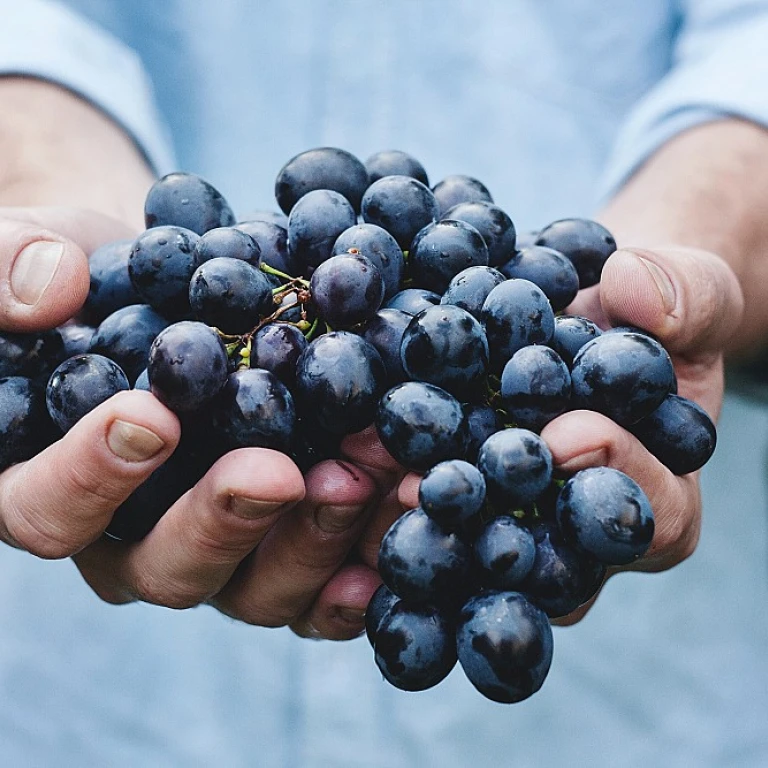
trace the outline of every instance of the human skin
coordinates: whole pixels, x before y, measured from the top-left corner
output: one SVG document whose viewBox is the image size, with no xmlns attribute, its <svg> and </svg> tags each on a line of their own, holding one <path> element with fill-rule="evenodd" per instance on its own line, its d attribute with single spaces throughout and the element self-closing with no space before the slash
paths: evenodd
<svg viewBox="0 0 768 768">
<path fill-rule="evenodd" d="M 123 392 L 89 414 L 55 446 L 0 475 L 0 540 L 43 558 L 72 557 L 88 584 L 102 599 L 116 604 L 139 600 L 180 609 L 206 602 L 240 621 L 267 626 L 289 625 L 301 635 L 339 639 L 354 637 L 362 630 L 365 604 L 380 581 L 375 569 L 379 540 L 394 518 L 416 503 L 418 477 L 404 472 L 385 452 L 371 429 L 343 441 L 346 462 L 324 462 L 303 478 L 288 457 L 263 449 L 242 449 L 224 456 L 190 492 L 182 497 L 140 544 L 122 544 L 101 536 L 115 508 L 172 452 L 179 438 L 178 419 L 148 393 Z M 762 292 L 768 229 L 759 213 L 768 200 L 768 134 L 756 126 L 734 119 L 690 129 L 661 148 L 607 205 L 599 218 L 614 232 L 622 249 L 608 260 L 599 288 L 582 291 L 571 309 L 604 322 L 639 325 L 656 334 L 673 355 L 681 393 L 697 401 L 715 418 L 722 402 L 724 352 L 763 339 L 768 311 Z M 0 150 L 15 161 L 0 170 L 0 231 L 0 329 L 29 331 L 54 326 L 76 313 L 88 290 L 87 254 L 100 244 L 140 230 L 143 198 L 153 178 L 142 157 L 121 129 L 91 106 L 58 87 L 28 79 L 0 79 L 0 96 L 13 106 L 0 119 Z M 638 480 L 652 502 L 658 525 L 650 552 L 631 567 L 661 571 L 685 559 L 695 548 L 702 516 L 698 472 L 677 479 L 625 431 L 598 414 L 582 411 L 565 414 L 543 430 L 559 470 L 566 472 L 607 463 Z M 59 262 L 45 285 L 16 277 L 33 274 L 19 255 L 26 244 L 41 241 L 53 245 L 31 249 L 37 265 Z M 584 608 L 565 621 L 581 618 Z"/>
</svg>

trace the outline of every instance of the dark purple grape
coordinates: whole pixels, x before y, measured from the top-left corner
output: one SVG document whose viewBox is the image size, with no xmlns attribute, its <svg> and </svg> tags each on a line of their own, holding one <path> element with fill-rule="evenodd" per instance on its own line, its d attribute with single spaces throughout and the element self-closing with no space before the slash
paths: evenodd
<svg viewBox="0 0 768 768">
<path fill-rule="evenodd" d="M 609 231 L 595 221 L 584 219 L 572 218 L 555 221 L 539 232 L 536 245 L 551 248 L 561 253 L 573 262 L 579 276 L 580 288 L 585 288 L 599 283 L 603 266 L 608 257 L 616 250 L 616 241 Z"/>
<path fill-rule="evenodd" d="M 429 182 L 427 174 L 422 164 L 412 156 L 402 151 L 396 150 L 384 150 L 371 155 L 365 162 L 370 184 L 386 176 L 398 175 L 409 176 L 416 179 L 428 187 Z"/>
<path fill-rule="evenodd" d="M 0 378 L 19 376 L 32 379 L 44 386 L 53 370 L 65 359 L 65 346 L 60 332 L 56 329 L 31 333 L 19 333 L 0 331 Z"/>
<path fill-rule="evenodd" d="M 200 237 L 192 231 L 174 226 L 158 226 L 142 233 L 133 244 L 128 264 L 131 282 L 143 301 L 171 320 L 185 317 L 190 314 L 189 297 L 189 281 L 201 262 L 195 247 Z"/>
<path fill-rule="evenodd" d="M 378 268 L 384 282 L 385 292 L 385 299 L 394 296 L 400 289 L 404 274 L 405 264 L 402 250 L 392 235 L 382 228 L 374 224 L 362 223 L 354 226 L 341 233 L 335 243 L 333 249 L 333 255 L 346 253 L 353 249 L 358 251 L 372 262 Z"/>
<path fill-rule="evenodd" d="M 116 311 L 103 320 L 96 330 L 90 342 L 89 352 L 108 357 L 116 362 L 123 370 L 131 383 L 135 382 L 140 373 L 147 367 L 150 347 L 158 334 L 169 325 L 168 321 L 149 306 L 144 304 L 126 306 Z"/>
<path fill-rule="evenodd" d="M 426 690 L 442 681 L 454 667 L 456 662 L 455 630 L 453 625 L 439 609 L 428 605 L 410 605 L 404 601 L 398 601 L 383 616 L 373 640 L 376 664 L 388 682 L 399 689 L 410 691 Z"/>
<path fill-rule="evenodd" d="M 91 342 L 96 330 L 93 326 L 71 320 L 56 329 L 60 335 L 63 343 L 63 355 L 64 359 L 89 352 Z"/>
<path fill-rule="evenodd" d="M 675 394 L 669 394 L 657 409 L 630 427 L 630 431 L 635 435 L 652 454 L 676 475 L 683 475 L 700 469 L 711 457 L 715 449 L 717 437 L 715 426 L 704 409 L 694 402 Z"/>
<path fill-rule="evenodd" d="M 487 246 L 489 254 L 489 265 L 497 266 L 507 262 L 515 255 L 516 233 L 514 225 L 508 214 L 499 207 L 489 202 L 483 201 L 462 202 L 449 209 L 441 218 L 464 221 L 479 231 Z"/>
<path fill-rule="evenodd" d="M 254 266 L 258 266 L 261 254 L 260 246 L 251 235 L 244 231 L 239 227 L 218 227 L 207 232 L 200 237 L 195 246 L 198 256 L 199 263 L 203 263 L 215 258 L 230 258 L 244 261 Z"/>
<path fill-rule="evenodd" d="M 489 587 L 495 589 L 517 589 L 533 567 L 536 549 L 533 534 L 513 516 L 501 515 L 490 520 L 485 524 L 475 540 L 473 547 L 475 561 L 482 571 L 483 582 Z"/>
<path fill-rule="evenodd" d="M 500 414 L 492 406 L 481 404 L 465 404 L 464 409 L 468 435 L 468 440 L 465 458 L 471 462 L 475 462 L 481 445 L 493 434 L 505 428 Z"/>
<path fill-rule="evenodd" d="M 571 377 L 567 366 L 552 348 L 540 345 L 531 345 L 518 350 L 507 363 L 503 370 L 501 380 L 501 396 L 504 407 L 511 418 L 518 426 L 538 432 L 549 422 L 569 409 L 571 396 Z"/>
<path fill-rule="evenodd" d="M 195 174 L 176 172 L 165 176 L 153 184 L 146 197 L 144 210 L 146 227 L 150 228 L 168 225 L 185 228 L 201 235 L 214 228 L 232 226 L 235 222 L 235 216 L 223 196 L 209 183 Z"/>
<path fill-rule="evenodd" d="M 381 306 L 384 296 L 384 283 L 377 267 L 367 258 L 358 252 L 332 256 L 317 267 L 310 280 L 310 290 L 313 306 L 320 318 L 335 328 L 350 328 L 372 318 Z"/>
<path fill-rule="evenodd" d="M 539 230 L 530 230 L 532 231 L 517 232 L 516 239 L 516 247 L 518 251 L 536 245 L 536 241 L 539 236 Z"/>
<path fill-rule="evenodd" d="M 226 257 L 216 257 L 202 263 L 194 273 L 189 284 L 189 303 L 197 318 L 227 334 L 245 334 L 257 326 L 261 319 L 273 313 L 276 308 L 273 298 L 271 283 L 260 269 L 243 260 Z"/>
<path fill-rule="evenodd" d="M 579 547 L 606 565 L 626 565 L 636 560 L 646 552 L 652 541 L 654 530 L 654 518 L 650 503 L 639 485 L 624 473 L 609 467 L 595 467 L 579 471 L 565 483 L 558 498 L 556 510 L 557 521 L 565 536 Z"/>
<path fill-rule="evenodd" d="M 412 318 L 410 314 L 397 309 L 383 308 L 378 311 L 364 326 L 361 331 L 362 337 L 376 348 L 383 360 L 387 373 L 387 380 L 390 387 L 407 379 L 407 377 L 403 369 L 400 352 L 403 334 Z"/>
<path fill-rule="evenodd" d="M 421 288 L 407 288 L 394 295 L 385 305 L 386 308 L 397 309 L 413 316 L 430 307 L 441 303 L 441 298 L 440 294 Z"/>
<path fill-rule="evenodd" d="M 171 410 L 178 413 L 195 411 L 212 400 L 226 383 L 228 374 L 227 352 L 221 339 L 215 330 L 202 323 L 193 321 L 182 321 L 170 325 L 157 336 L 150 349 L 148 365 L 148 374 L 152 393 Z"/>
<path fill-rule="evenodd" d="M 288 229 L 288 251 L 291 258 L 297 263 L 305 266 L 310 272 L 331 256 L 334 244 L 341 233 L 356 223 L 356 215 L 348 200 L 340 193 L 325 189 L 319 189 L 307 193 L 294 205 L 289 216 Z"/>
<path fill-rule="evenodd" d="M 289 253 L 288 246 L 287 217 L 283 225 L 264 221 L 245 221 L 236 225 L 236 229 L 240 230 L 251 236 L 259 247 L 260 253 L 259 262 L 291 276 L 297 276 L 302 273 L 303 266 L 300 261 Z"/>
<path fill-rule="evenodd" d="M 630 426 L 651 413 L 676 386 L 674 369 L 668 353 L 659 343 L 646 335 L 632 332 L 604 333 L 584 346 L 574 360 L 572 370 L 572 388 L 574 405 L 603 413 L 622 426 Z"/>
<path fill-rule="evenodd" d="M 506 279 L 502 273 L 492 267 L 482 266 L 474 266 L 463 270 L 452 278 L 440 301 L 441 304 L 449 304 L 459 306 L 480 320 L 482 307 L 489 293 Z"/>
<path fill-rule="evenodd" d="M 368 603 L 365 613 L 365 626 L 367 639 L 373 647 L 376 633 L 384 617 L 394 605 L 401 600 L 382 582 L 374 593 Z"/>
<path fill-rule="evenodd" d="M 482 182 L 470 176 L 456 174 L 447 176 L 433 187 L 432 191 L 439 205 L 440 211 L 440 217 L 444 216 L 448 210 L 461 203 L 474 202 L 483 202 L 494 203 L 491 194 Z"/>
<path fill-rule="evenodd" d="M 419 507 L 407 512 L 392 524 L 381 541 L 378 559 L 378 569 L 384 583 L 399 597 L 410 602 L 429 602 L 435 605 L 454 602 L 461 593 L 469 571 L 471 550 L 457 533 L 446 531 Z"/>
<path fill-rule="evenodd" d="M 100 246 L 89 256 L 90 288 L 82 311 L 89 323 L 96 325 L 117 309 L 134 304 L 142 303 L 142 300 L 131 282 L 128 270 L 128 262 L 133 244 L 133 240 L 120 240 Z"/>
<path fill-rule="evenodd" d="M 516 351 L 530 344 L 548 344 L 554 332 L 554 313 L 546 296 L 540 288 L 529 281 L 520 279 L 505 280 L 489 293 L 481 312 L 481 319 L 484 324 L 489 345 L 492 370 L 501 372 L 506 363 Z"/>
<path fill-rule="evenodd" d="M 318 424 L 311 414 L 306 414 L 297 418 L 296 427 L 294 434 L 294 441 L 289 454 L 303 474 L 320 462 L 332 459 L 337 460 L 343 458 L 340 446 L 343 436 L 329 432 Z"/>
<path fill-rule="evenodd" d="M 293 387 L 296 377 L 296 365 L 301 354 L 308 345 L 306 338 L 300 330 L 294 326 L 284 322 L 274 322 L 266 325 L 257 332 L 253 338 L 250 358 L 252 366 L 270 371 L 288 387 Z"/>
<path fill-rule="evenodd" d="M 524 700 L 540 689 L 549 671 L 553 654 L 553 639 L 551 627 L 545 614 L 518 592 L 486 591 L 469 599 L 461 611 L 456 637 L 457 651 L 460 664 L 470 682 L 486 697 L 499 703 L 514 703 Z"/>
<path fill-rule="evenodd" d="M 431 384 L 420 382 L 406 382 L 390 389 L 379 402 L 375 423 L 378 435 L 386 450 L 403 466 L 418 471 L 425 471 L 439 462 L 447 459 L 462 458 L 466 452 L 467 429 L 461 404 L 449 393 Z"/>
<path fill-rule="evenodd" d="M 384 177 L 374 182 L 366 191 L 362 200 L 362 217 L 365 222 L 380 226 L 394 237 L 401 249 L 405 250 L 409 248 L 413 239 L 422 228 L 438 219 L 439 206 L 432 193 L 427 186 L 411 177 L 394 175 Z"/>
<path fill-rule="evenodd" d="M 550 345 L 570 368 L 577 353 L 585 344 L 601 335 L 601 329 L 589 319 L 578 316 L 562 315 L 555 318 L 555 327 L 553 336 L 550 341 Z"/>
<path fill-rule="evenodd" d="M 488 363 L 488 346 L 482 325 L 469 313 L 457 306 L 451 305 L 440 305 L 425 310 L 412 318 L 403 335 L 401 349 L 401 358 L 404 370 L 410 379 L 434 384 L 461 398 L 476 392 L 485 380 Z"/>
<path fill-rule="evenodd" d="M 0 379 L 0 472 L 15 463 L 32 458 L 46 447 L 55 437 L 56 433 L 47 410 L 43 390 L 27 378 L 14 376 Z"/>
<path fill-rule="evenodd" d="M 596 594 L 604 580 L 606 569 L 597 559 L 567 543 L 560 529 L 555 522 L 543 521 L 533 525 L 532 531 L 536 545 L 536 553 L 533 565 L 521 588 L 538 605 L 552 618 L 558 618 L 569 614 Z"/>
<path fill-rule="evenodd" d="M 500 266 L 499 270 L 508 278 L 526 279 L 540 287 L 550 301 L 553 311 L 557 312 L 566 308 L 575 298 L 579 289 L 579 278 L 573 263 L 562 254 L 552 249 L 541 246 L 532 247 L 521 250 L 508 261 Z"/>
<path fill-rule="evenodd" d="M 448 287 L 452 279 L 463 270 L 475 266 L 488 266 L 488 250 L 480 233 L 470 225 L 460 221 L 444 220 L 426 226 L 417 233 L 412 242 L 409 253 L 409 268 L 413 278 L 419 286 L 442 294 Z"/>
<path fill-rule="evenodd" d="M 462 460 L 455 459 L 439 463 L 430 469 L 421 480 L 418 493 L 420 506 L 428 516 L 445 529 L 454 529 L 469 521 L 479 513 L 485 502 L 485 480 L 482 474 L 474 465 Z"/>
<path fill-rule="evenodd" d="M 335 434 L 346 434 L 360 431 L 371 424 L 375 416 L 377 404 L 386 384 L 386 371 L 380 356 L 374 347 L 360 337 L 344 330 L 323 335 L 311 342 L 298 360 L 296 376 L 296 395 L 302 413 L 311 414 L 321 427 Z"/>
<path fill-rule="evenodd" d="M 234 226 L 242 229 L 250 234 L 249 227 L 240 225 L 248 225 L 259 222 L 273 224 L 283 228 L 287 228 L 287 222 L 288 218 L 286 214 L 280 211 L 264 209 L 259 209 L 250 212 L 240 221 Z"/>
<path fill-rule="evenodd" d="M 492 434 L 481 447 L 476 464 L 486 479 L 488 498 L 503 509 L 510 510 L 533 503 L 551 482 L 553 464 L 551 452 L 540 436 L 528 430 L 519 428 L 508 428 Z"/>
<path fill-rule="evenodd" d="M 84 416 L 119 391 L 130 389 L 130 385 L 122 369 L 113 361 L 101 355 L 93 354 L 85 354 L 68 359 L 58 366 L 51 376 L 46 389 L 46 402 L 49 414 L 58 427 L 64 432 L 68 431 Z"/>
<path fill-rule="evenodd" d="M 286 452 L 291 448 L 295 427 L 296 415 L 292 396 L 283 383 L 269 371 L 258 369 L 245 369 L 230 374 L 224 387 L 216 397 L 212 405 L 212 429 L 214 437 L 226 451 L 244 447 L 264 447 Z"/>
<path fill-rule="evenodd" d="M 287 162 L 279 172 L 275 184 L 275 195 L 278 204 L 285 214 L 289 214 L 299 199 L 310 192 L 323 189 L 335 191 L 346 198 L 356 212 L 360 211 L 361 199 L 368 185 L 368 175 L 364 165 L 352 154 L 341 149 L 330 147 L 323 147 L 305 151 L 297 155 Z"/>
</svg>

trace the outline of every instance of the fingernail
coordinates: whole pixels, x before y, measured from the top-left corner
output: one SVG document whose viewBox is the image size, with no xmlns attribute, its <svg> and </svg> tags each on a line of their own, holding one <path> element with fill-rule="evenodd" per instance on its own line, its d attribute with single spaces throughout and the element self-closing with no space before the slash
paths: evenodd
<svg viewBox="0 0 768 768">
<path fill-rule="evenodd" d="M 115 420 L 110 426 L 107 436 L 107 443 L 110 449 L 117 457 L 129 462 L 141 462 L 150 459 L 163 449 L 165 442 L 157 435 L 148 428 L 120 420 Z"/>
<path fill-rule="evenodd" d="M 666 314 L 670 314 L 674 309 L 676 305 L 676 293 L 673 284 L 665 272 L 657 265 L 650 261 L 638 256 L 638 260 L 643 264 L 650 274 L 656 285 L 659 291 Z"/>
<path fill-rule="evenodd" d="M 232 513 L 239 517 L 247 519 L 258 519 L 269 515 L 276 512 L 283 506 L 282 502 L 262 500 L 247 497 L 231 496 L 229 506 Z"/>
<path fill-rule="evenodd" d="M 365 611 L 357 609 L 344 607 L 337 607 L 336 612 L 337 616 L 345 622 L 356 626 L 364 623 L 365 617 Z"/>
<path fill-rule="evenodd" d="M 27 305 L 34 305 L 39 301 L 46 289 L 53 279 L 64 251 L 64 243 L 52 241 L 40 240 L 28 244 L 17 256 L 13 265 L 10 277 L 11 290 L 19 301 Z"/>
<path fill-rule="evenodd" d="M 327 533 L 340 533 L 349 529 L 359 518 L 362 507 L 358 506 L 345 506 L 327 505 L 319 507 L 315 513 L 315 522 L 320 529 Z"/>
<path fill-rule="evenodd" d="M 608 452 L 604 447 L 587 453 L 577 455 L 557 464 L 557 469 L 562 472 L 566 473 L 575 472 L 588 467 L 606 466 L 608 462 Z"/>
</svg>

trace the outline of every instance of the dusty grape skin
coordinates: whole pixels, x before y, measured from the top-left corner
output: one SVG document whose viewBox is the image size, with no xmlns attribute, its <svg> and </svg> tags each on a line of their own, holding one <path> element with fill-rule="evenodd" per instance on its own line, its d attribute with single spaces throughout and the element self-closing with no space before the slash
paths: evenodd
<svg viewBox="0 0 768 768">
<path fill-rule="evenodd" d="M 500 515 L 488 521 L 483 527 L 474 542 L 473 548 L 475 561 L 482 571 L 482 580 L 489 587 L 495 589 L 517 589 L 532 568 L 535 558 L 535 544 L 533 536 L 530 531 L 512 516 Z"/>
<path fill-rule="evenodd" d="M 117 310 L 102 321 L 91 338 L 89 352 L 103 355 L 115 361 L 122 368 L 132 385 L 141 372 L 146 368 L 152 343 L 159 333 L 170 324 L 167 320 L 146 304 L 136 304 Z"/>
<path fill-rule="evenodd" d="M 219 335 L 205 324 L 194 321 L 182 321 L 170 325 L 157 336 L 151 347 L 147 366 L 151 392 L 170 409 L 178 413 L 195 411 L 213 399 L 226 382 L 228 373 L 227 353 Z"/>
<path fill-rule="evenodd" d="M 378 559 L 378 569 L 384 583 L 400 598 L 413 602 L 450 603 L 461 590 L 469 571 L 471 550 L 457 533 L 446 531 L 419 507 L 405 513 L 392 524 L 382 539 Z"/>
<path fill-rule="evenodd" d="M 409 268 L 411 275 L 418 285 L 441 294 L 446 291 L 452 279 L 463 270 L 475 266 L 488 266 L 488 249 L 480 233 L 473 227 L 465 222 L 449 220 L 443 220 L 425 226 L 415 236 L 409 249 Z"/>
<path fill-rule="evenodd" d="M 420 288 L 408 288 L 400 291 L 387 301 L 385 308 L 392 309 L 397 309 L 413 316 L 430 307 L 441 303 L 441 295 L 435 292 Z"/>
<path fill-rule="evenodd" d="M 552 476 L 553 465 L 551 452 L 545 442 L 536 434 L 528 430 L 519 428 L 508 428 L 491 435 L 481 447 L 478 456 L 477 465 L 486 480 L 488 496 L 492 501 L 506 509 L 514 509 L 519 506 L 532 503 L 548 486 Z"/>
<path fill-rule="evenodd" d="M 391 591 L 383 582 L 376 590 L 370 599 L 366 608 L 365 615 L 365 627 L 367 639 L 373 648 L 376 632 L 384 617 L 394 605 L 400 601 L 400 598 Z"/>
<path fill-rule="evenodd" d="M 289 216 L 288 229 L 288 251 L 292 259 L 303 266 L 303 271 L 309 273 L 332 255 L 333 246 L 340 234 L 356 223 L 355 212 L 347 199 L 339 193 L 329 190 L 321 189 L 309 192 L 294 205 Z"/>
<path fill-rule="evenodd" d="M 143 300 L 161 314 L 171 320 L 187 317 L 191 312 L 189 304 L 189 282 L 201 261 L 195 247 L 200 238 L 193 231 L 175 226 L 159 226 L 142 232 L 133 244 L 128 264 L 129 273 L 132 284 Z"/>
<path fill-rule="evenodd" d="M 372 262 L 378 269 L 384 282 L 385 292 L 385 299 L 392 297 L 399 291 L 404 276 L 405 264 L 402 250 L 392 235 L 382 228 L 374 224 L 362 223 L 353 226 L 341 233 L 334 244 L 332 253 L 336 255 L 349 252 L 351 248 L 355 249 Z"/>
<path fill-rule="evenodd" d="M 442 460 L 463 457 L 466 451 L 467 437 L 467 428 L 461 404 L 449 393 L 431 384 L 420 382 L 406 382 L 391 389 L 379 400 L 375 423 L 379 438 L 386 449 L 399 463 L 410 469 L 423 472 Z"/>
<path fill-rule="evenodd" d="M 399 150 L 385 150 L 373 153 L 365 162 L 370 184 L 385 176 L 398 175 L 409 176 L 416 179 L 425 185 L 429 185 L 428 176 L 422 164 L 411 155 Z"/>
<path fill-rule="evenodd" d="M 456 459 L 438 463 L 427 472 L 420 482 L 418 494 L 419 504 L 426 514 L 446 530 L 454 529 L 469 521 L 479 513 L 485 501 L 485 478 L 475 466 L 463 460 Z"/>
<path fill-rule="evenodd" d="M 347 199 L 356 213 L 360 211 L 362 196 L 369 184 L 367 171 L 361 161 L 349 152 L 335 147 L 321 147 L 302 152 L 292 158 L 282 167 L 277 176 L 275 184 L 275 196 L 278 204 L 283 212 L 288 215 L 301 197 L 312 191 L 323 189 L 335 191 Z"/>
<path fill-rule="evenodd" d="M 386 370 L 379 354 L 374 347 L 360 337 L 346 331 L 336 331 L 319 337 L 310 343 L 299 359 L 297 365 L 295 392 L 300 414 L 311 414 L 321 427 L 335 434 L 346 434 L 359 431 L 371 424 L 375 416 L 377 404 L 386 384 Z"/>
<path fill-rule="evenodd" d="M 95 327 L 76 321 L 69 321 L 55 330 L 60 334 L 63 344 L 63 355 L 64 359 L 88 352 L 90 347 L 91 341 L 96 331 Z"/>
<path fill-rule="evenodd" d="M 468 438 L 466 453 L 465 457 L 467 461 L 476 462 L 480 447 L 490 436 L 504 428 L 501 416 L 493 407 L 482 404 L 464 404 L 464 409 L 467 426 Z"/>
<path fill-rule="evenodd" d="M 657 409 L 629 428 L 630 430 L 656 458 L 675 474 L 680 476 L 700 469 L 711 457 L 715 450 L 717 439 L 716 428 L 706 412 L 697 403 L 675 394 L 669 394 Z"/>
<path fill-rule="evenodd" d="M 557 521 L 565 536 L 583 550 L 607 565 L 626 565 L 638 559 L 646 552 L 652 541 L 654 530 L 654 518 L 650 503 L 638 484 L 622 472 L 609 467 L 595 467 L 579 471 L 565 483 L 559 495 L 556 508 Z"/>
<path fill-rule="evenodd" d="M 541 289 L 530 281 L 519 279 L 509 279 L 492 289 L 488 295 L 481 311 L 481 319 L 485 328 L 490 350 L 491 370 L 501 372 L 506 363 L 516 351 L 529 344 L 548 344 L 554 332 L 554 314 L 549 302 Z"/>
<path fill-rule="evenodd" d="M 463 270 L 453 277 L 441 298 L 439 303 L 459 306 L 480 320 L 482 307 L 490 291 L 506 279 L 502 273 L 492 267 L 486 266 L 474 266 Z"/>
<path fill-rule="evenodd" d="M 587 219 L 571 218 L 553 222 L 539 232 L 535 245 L 548 247 L 560 252 L 573 262 L 579 276 L 580 288 L 585 288 L 599 283 L 603 266 L 608 257 L 616 250 L 616 242 L 609 231 L 596 222 Z"/>
<path fill-rule="evenodd" d="M 284 212 L 267 209 L 258 209 L 250 212 L 234 225 L 237 228 L 241 228 L 241 225 L 248 225 L 261 222 L 276 225 L 285 229 L 287 226 L 288 217 Z M 250 231 L 245 227 L 242 229 L 250 234 Z"/>
<path fill-rule="evenodd" d="M 254 266 L 258 266 L 261 255 L 261 250 L 259 245 L 250 234 L 244 231 L 239 227 L 218 227 L 207 232 L 200 237 L 195 246 L 199 260 L 201 264 L 215 258 L 231 258 L 244 261 Z"/>
<path fill-rule="evenodd" d="M 565 309 L 575 298 L 579 289 L 579 277 L 573 263 L 562 254 L 552 249 L 541 246 L 533 246 L 520 251 L 509 261 L 499 267 L 500 271 L 509 279 L 527 279 L 540 287 L 547 297 L 555 312 Z"/>
<path fill-rule="evenodd" d="M 440 217 L 445 216 L 446 212 L 456 205 L 467 202 L 483 202 L 494 203 L 491 194 L 482 182 L 470 176 L 460 174 L 448 175 L 432 187 L 432 191 L 439 205 Z"/>
<path fill-rule="evenodd" d="M 46 404 L 51 418 L 63 432 L 67 432 L 86 414 L 118 392 L 130 389 L 129 381 L 120 367 L 113 361 L 101 355 L 93 354 L 84 354 L 66 360 L 53 372 L 46 388 Z"/>
<path fill-rule="evenodd" d="M 455 630 L 453 624 L 442 611 L 430 605 L 411 605 L 404 601 L 398 601 L 382 617 L 372 642 L 375 662 L 388 682 L 401 690 L 420 691 L 433 687 L 443 680 L 456 664 Z"/>
<path fill-rule="evenodd" d="M 594 410 L 604 414 L 622 426 L 630 426 L 651 413 L 676 386 L 674 369 L 669 355 L 660 344 L 647 335 L 633 332 L 613 332 L 603 334 L 582 347 L 574 360 L 572 368 L 572 391 L 574 406 Z"/>
<path fill-rule="evenodd" d="M 417 233 L 424 227 L 437 220 L 439 213 L 439 206 L 432 193 L 424 184 L 411 177 L 394 175 L 383 177 L 369 186 L 363 197 L 361 207 L 363 221 L 382 227 L 394 237 L 401 249 L 407 250 Z"/>
<path fill-rule="evenodd" d="M 450 208 L 441 218 L 465 221 L 477 229 L 485 241 L 488 248 L 490 266 L 496 267 L 509 261 L 516 254 L 516 232 L 513 222 L 507 213 L 498 206 L 486 201 L 462 202 Z"/>
<path fill-rule="evenodd" d="M 15 376 L 0 378 L 0 472 L 15 463 L 32 458 L 54 440 L 58 432 L 51 421 L 47 409 L 43 390 L 28 378 Z"/>
<path fill-rule="evenodd" d="M 549 344 L 558 354 L 570 369 L 577 353 L 585 344 L 602 334 L 600 328 L 591 320 L 579 316 L 567 315 L 555 316 L 555 327 L 553 336 Z"/>
<path fill-rule="evenodd" d="M 512 419 L 518 426 L 539 432 L 546 424 L 570 408 L 571 380 L 569 369 L 553 349 L 540 345 L 530 345 L 517 351 L 507 363 L 504 368 L 501 379 L 501 396 L 504 407 Z"/>
<path fill-rule="evenodd" d="M 246 369 L 230 374 L 224 387 L 212 402 L 212 430 L 215 438 L 225 451 L 243 447 L 262 447 L 288 452 L 292 444 L 296 422 L 295 408 L 291 394 L 282 382 L 269 371 L 258 369 Z"/>
<path fill-rule="evenodd" d="M 401 359 L 404 371 L 411 380 L 428 382 L 440 387 L 460 398 L 468 396 L 478 390 L 486 375 L 488 364 L 488 345 L 482 325 L 469 313 L 455 305 L 440 305 L 424 310 L 411 320 L 402 337 L 401 350 Z"/>
<path fill-rule="evenodd" d="M 90 287 L 82 312 L 90 324 L 96 325 L 113 312 L 125 306 L 144 302 L 132 284 L 128 270 L 128 262 L 133 243 L 133 240 L 119 240 L 100 246 L 89 256 Z"/>
<path fill-rule="evenodd" d="M 274 322 L 266 325 L 257 332 L 253 338 L 251 354 L 251 365 L 271 372 L 289 388 L 294 387 L 296 376 L 296 364 L 301 354 L 308 345 L 306 338 L 302 332 L 294 326 L 284 322 Z"/>
<path fill-rule="evenodd" d="M 383 360 L 387 373 L 387 382 L 390 387 L 407 379 L 402 363 L 400 352 L 403 334 L 413 316 L 400 310 L 385 307 L 379 310 L 363 327 L 361 331 L 362 337 L 376 348 Z"/>
<path fill-rule="evenodd" d="M 193 174 L 177 172 L 166 175 L 153 184 L 146 197 L 144 210 L 146 228 L 151 228 L 166 225 L 183 227 L 200 235 L 211 229 L 234 225 L 235 217 L 227 202 L 218 190 L 202 178 Z"/>
<path fill-rule="evenodd" d="M 58 329 L 37 332 L 19 333 L 0 331 L 0 378 L 19 376 L 32 379 L 44 386 L 52 372 L 65 358 L 64 342 Z"/>
<path fill-rule="evenodd" d="M 459 661 L 470 682 L 487 698 L 502 703 L 514 703 L 524 700 L 540 689 L 549 671 L 553 654 L 553 638 L 550 624 L 545 614 L 518 592 L 485 591 L 469 599 L 461 611 L 457 631 L 457 649 Z"/>
<path fill-rule="evenodd" d="M 288 250 L 287 216 L 283 224 L 258 220 L 251 220 L 238 223 L 235 228 L 250 235 L 260 248 L 259 264 L 264 264 L 291 276 L 296 276 L 300 274 L 302 266 L 299 260 L 292 257 Z"/>
<path fill-rule="evenodd" d="M 312 304 L 319 317 L 333 327 L 341 329 L 350 328 L 372 318 L 379 309 L 383 301 L 385 286 L 380 272 L 373 262 L 360 253 L 344 253 L 331 257 L 318 266 L 312 275 L 310 282 L 310 293 L 312 297 Z"/>
</svg>

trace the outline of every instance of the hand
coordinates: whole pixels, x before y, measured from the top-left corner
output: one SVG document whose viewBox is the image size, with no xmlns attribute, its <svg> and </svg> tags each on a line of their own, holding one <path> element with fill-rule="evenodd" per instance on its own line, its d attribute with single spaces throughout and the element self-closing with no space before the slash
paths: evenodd
<svg viewBox="0 0 768 768">
<path fill-rule="evenodd" d="M 45 559 L 72 556 L 87 582 L 99 596 L 113 604 L 141 600 L 178 609 L 209 602 L 229 615 L 258 625 L 277 626 L 295 621 L 309 610 L 313 600 L 346 557 L 359 535 L 376 485 L 366 473 L 338 461 L 316 468 L 304 479 L 289 457 L 265 449 L 244 449 L 230 453 L 215 464 L 202 480 L 174 505 L 145 539 L 135 545 L 117 542 L 102 535 L 118 505 L 171 455 L 179 440 L 179 420 L 148 392 L 122 392 L 85 416 L 62 439 L 32 459 L 0 473 L 0 540 Z M 0 209 L 0 329 L 14 331 L 34 331 L 59 325 L 78 311 L 89 289 L 87 254 L 102 242 L 132 235 L 130 231 L 112 219 L 85 211 L 53 208 L 25 209 Z M 363 590 L 376 588 L 363 578 L 342 593 L 336 603 L 323 602 L 328 612 L 321 635 L 345 638 L 359 632 L 358 621 L 351 628 L 342 609 Z"/>
</svg>

